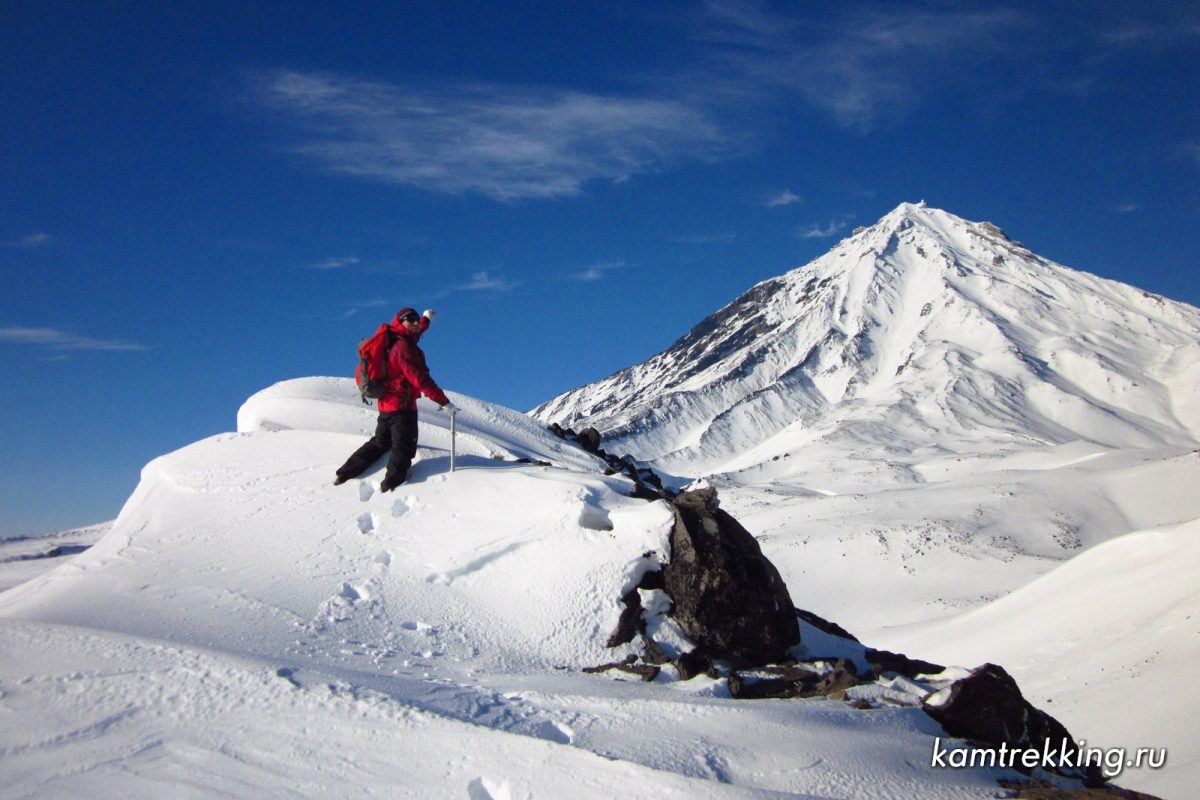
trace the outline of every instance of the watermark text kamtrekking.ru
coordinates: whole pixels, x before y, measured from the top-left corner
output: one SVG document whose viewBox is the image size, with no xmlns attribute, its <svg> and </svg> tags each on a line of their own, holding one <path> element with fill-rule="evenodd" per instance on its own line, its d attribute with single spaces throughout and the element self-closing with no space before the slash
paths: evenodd
<svg viewBox="0 0 1200 800">
<path fill-rule="evenodd" d="M 1127 768 L 1142 768 L 1161 769 L 1167 762 L 1167 748 L 1140 748 L 1128 751 L 1124 748 L 1088 748 L 1085 741 L 1073 742 L 1064 738 L 1057 750 L 1049 740 L 1045 741 L 1042 749 L 1024 748 L 1010 748 L 1006 743 L 997 748 L 982 749 L 974 748 L 962 748 L 950 749 L 943 746 L 941 736 L 934 739 L 931 767 L 937 768 L 998 767 L 1033 769 L 1042 768 L 1055 770 L 1070 769 L 1081 769 L 1091 766 L 1099 767 L 1106 778 L 1116 778 Z"/>
</svg>

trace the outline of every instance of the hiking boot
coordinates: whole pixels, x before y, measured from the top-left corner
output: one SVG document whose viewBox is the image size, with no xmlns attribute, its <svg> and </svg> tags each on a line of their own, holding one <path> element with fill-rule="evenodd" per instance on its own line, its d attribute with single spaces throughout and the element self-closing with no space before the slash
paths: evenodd
<svg viewBox="0 0 1200 800">
<path fill-rule="evenodd" d="M 340 485 L 346 482 L 348 479 L 338 474 L 333 481 L 333 485 L 336 486 Z"/>
<path fill-rule="evenodd" d="M 404 482 L 407 476 L 400 477 L 388 476 L 380 483 L 380 492 L 385 493 L 391 491 Z"/>
</svg>

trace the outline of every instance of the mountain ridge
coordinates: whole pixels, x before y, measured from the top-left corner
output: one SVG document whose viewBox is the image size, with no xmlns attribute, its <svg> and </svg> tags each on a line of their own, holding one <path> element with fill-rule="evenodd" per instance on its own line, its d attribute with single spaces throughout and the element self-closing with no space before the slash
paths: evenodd
<svg viewBox="0 0 1200 800">
<path fill-rule="evenodd" d="M 922 204 L 905 203 L 806 265 L 758 283 L 650 359 L 545 402 L 530 413 L 543 421 L 597 427 L 611 450 L 626 451 L 678 475 L 720 472 L 741 454 L 798 425 L 810 440 L 833 438 L 851 447 L 858 441 L 901 448 L 944 447 L 926 431 L 953 431 L 968 450 L 1019 445 L 1022 439 L 1046 445 L 1086 439 L 1106 446 L 1189 446 L 1200 440 L 1200 403 L 1192 399 L 1200 387 L 1200 310 L 1053 262 L 1033 253 L 992 223 L 968 221 Z"/>
</svg>

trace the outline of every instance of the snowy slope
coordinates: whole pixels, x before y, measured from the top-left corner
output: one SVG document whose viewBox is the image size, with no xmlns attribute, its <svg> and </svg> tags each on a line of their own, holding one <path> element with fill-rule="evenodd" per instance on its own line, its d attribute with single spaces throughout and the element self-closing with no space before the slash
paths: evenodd
<svg viewBox="0 0 1200 800">
<path fill-rule="evenodd" d="M 1043 628 L 1071 615 L 1027 610 L 1006 623 L 1009 594 L 1040 578 L 1062 591 L 1061 608 L 1078 612 L 1111 582 L 1111 572 L 1093 570 L 1095 587 L 1069 592 L 1054 578 L 1084 556 L 1169 529 L 1194 534 L 1200 508 L 1200 310 L 1059 265 L 1033 254 L 994 227 L 920 205 L 904 204 L 808 265 L 755 286 L 651 360 L 549 401 L 531 412 L 541 420 L 601 429 L 609 452 L 627 452 L 683 479 L 705 475 L 720 488 L 723 503 L 757 538 L 786 581 L 797 605 L 836 620 L 866 640 L 963 664 L 994 657 L 1072 730 L 1101 730 L 1111 740 L 1138 746 L 1170 746 L 1178 755 L 1166 771 L 1129 771 L 1121 784 L 1174 796 L 1200 778 L 1194 759 L 1200 738 L 1171 721 L 1194 718 L 1200 706 L 1187 692 L 1168 695 L 1179 711 L 1165 717 L 1157 703 L 1139 703 L 1127 676 L 1149 674 L 1145 659 L 1156 659 L 1154 686 L 1186 685 L 1197 636 L 1167 622 L 1199 612 L 1194 597 L 1158 591 L 1150 578 L 1124 608 L 1145 622 L 1139 638 L 1075 637 L 1068 625 Z M 1200 585 L 1200 565 L 1164 555 L 1156 568 L 1188 585 Z M 1092 658 L 1097 641 L 1106 642 L 1103 658 Z M 967 646 L 995 640 L 1002 649 Z"/>
<path fill-rule="evenodd" d="M 31 536 L 0 540 L 0 592 L 21 584 L 55 567 L 88 548 L 105 535 L 111 527 L 111 522 L 88 527 L 40 536 Z"/>
<path fill-rule="evenodd" d="M 333 471 L 373 425 L 349 380 L 310 379 L 277 385 L 249 400 L 238 415 L 240 431 L 212 437 L 152 461 L 110 532 L 87 553 L 0 596 L 0 779 L 6 797 L 317 796 L 514 797 L 992 797 L 1001 771 L 928 768 L 935 725 L 919 709 L 890 706 L 862 712 L 838 701 L 733 701 L 721 681 L 675 681 L 669 669 L 652 685 L 580 671 L 623 655 L 604 646 L 642 553 L 662 549 L 671 514 L 664 504 L 631 499 L 627 479 L 603 476 L 598 461 L 563 444 L 525 416 L 460 395 L 459 471 L 448 473 L 446 417 L 422 406 L 422 445 L 411 482 L 389 495 L 378 492 L 379 470 L 340 487 L 331 486 Z M 886 693 L 911 700 L 915 687 L 902 681 Z M 671 642 L 669 621 L 655 633 Z"/>
<path fill-rule="evenodd" d="M 1200 751 L 1197 747 L 1194 693 L 1182 689 L 1200 656 L 1200 519 L 1184 525 L 1128 534 L 1095 547 L 1000 600 L 944 621 L 874 634 L 885 646 L 921 652 L 950 663 L 1004 663 L 1035 703 L 1054 702 L 1047 707 L 1073 730 L 1087 730 L 1090 737 L 1130 751 L 1143 747 L 1169 748 L 1170 769 L 1137 774 L 1138 787 L 1165 797 L 1184 797 L 1195 791 L 1195 776 L 1200 768 Z"/>
<path fill-rule="evenodd" d="M 531 413 L 547 422 L 598 427 L 610 451 L 631 453 L 677 474 L 740 473 L 807 446 L 868 447 L 904 454 L 923 447 L 944 452 L 983 452 L 1024 443 L 1057 444 L 1083 440 L 1105 447 L 1196 446 L 1200 432 L 1200 310 L 1046 261 L 1010 239 L 989 223 L 973 223 L 924 205 L 904 204 L 806 266 L 760 284 L 701 323 L 669 349 L 645 362 L 545 403 Z"/>
</svg>

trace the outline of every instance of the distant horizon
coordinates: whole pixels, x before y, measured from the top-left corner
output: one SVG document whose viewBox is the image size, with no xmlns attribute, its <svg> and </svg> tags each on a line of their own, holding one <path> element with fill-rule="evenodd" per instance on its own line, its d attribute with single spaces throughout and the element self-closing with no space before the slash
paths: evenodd
<svg viewBox="0 0 1200 800">
<path fill-rule="evenodd" d="M 1178 0 L 1147 5 L 1046 2 L 804 5 L 732 0 L 672 0 L 652 8 L 626 0 L 598 5 L 529 4 L 510 8 L 469 0 L 433 6 L 316 3 L 166 6 L 48 0 L 0 6 L 0 112 L 15 122 L 0 133 L 0 275 L 0 365 L 9 377 L 0 396 L 1 536 L 58 531 L 114 518 L 151 458 L 233 427 L 237 407 L 254 392 L 291 377 L 352 374 L 356 343 L 402 306 L 439 309 L 422 347 L 441 386 L 521 410 L 651 357 L 752 285 L 808 263 L 856 227 L 870 225 L 900 203 L 922 201 L 967 219 L 992 222 L 1048 260 L 1200 307 L 1200 7 Z"/>
</svg>

